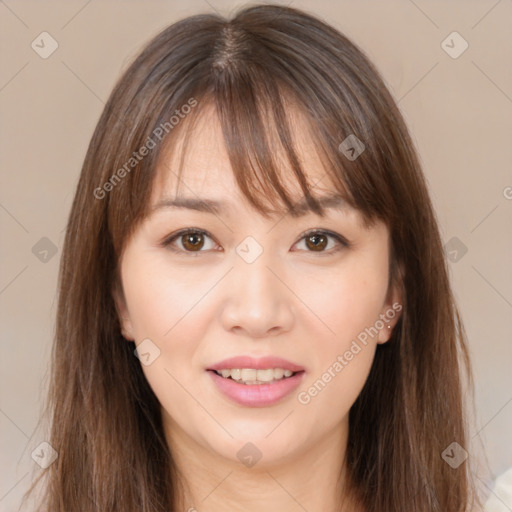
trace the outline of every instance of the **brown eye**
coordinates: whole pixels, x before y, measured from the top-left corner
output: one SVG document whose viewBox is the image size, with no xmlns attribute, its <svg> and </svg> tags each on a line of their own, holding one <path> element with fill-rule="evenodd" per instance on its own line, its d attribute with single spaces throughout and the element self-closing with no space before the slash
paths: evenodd
<svg viewBox="0 0 512 512">
<path fill-rule="evenodd" d="M 204 243 L 204 236 L 200 233 L 188 233 L 181 236 L 183 246 L 186 250 L 195 251 L 199 250 L 203 247 Z"/>
<path fill-rule="evenodd" d="M 190 256 L 198 256 L 202 253 L 209 252 L 212 250 L 216 250 L 216 245 L 211 235 L 207 231 L 196 229 L 184 229 L 171 235 L 162 242 L 162 246 L 168 248 L 174 252 L 184 254 Z"/>
<path fill-rule="evenodd" d="M 302 234 L 300 241 L 296 244 L 301 251 L 309 252 L 310 253 L 315 252 L 320 256 L 326 256 L 334 254 L 343 249 L 348 249 L 351 245 L 345 237 L 333 232 L 325 230 L 314 230 Z"/>
<path fill-rule="evenodd" d="M 307 247 L 314 251 L 323 251 L 327 245 L 327 236 L 320 234 L 314 234 L 305 238 Z"/>
</svg>

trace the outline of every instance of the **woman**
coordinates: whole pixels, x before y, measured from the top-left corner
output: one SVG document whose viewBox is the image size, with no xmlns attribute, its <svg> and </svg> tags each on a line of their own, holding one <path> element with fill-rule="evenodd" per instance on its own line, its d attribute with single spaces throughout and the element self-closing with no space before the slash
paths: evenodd
<svg viewBox="0 0 512 512">
<path fill-rule="evenodd" d="M 471 373 L 463 327 L 451 292 L 438 227 L 419 162 L 403 119 L 376 69 L 352 42 L 319 19 L 293 8 L 263 5 L 246 8 L 229 21 L 214 15 L 192 16 L 169 27 L 150 42 L 117 83 L 90 142 L 69 220 L 61 264 L 59 301 L 50 400 L 51 433 L 48 441 L 59 455 L 45 472 L 44 511 L 280 510 L 385 511 L 467 511 L 477 504 L 466 452 L 464 378 L 471 387 Z"/>
</svg>

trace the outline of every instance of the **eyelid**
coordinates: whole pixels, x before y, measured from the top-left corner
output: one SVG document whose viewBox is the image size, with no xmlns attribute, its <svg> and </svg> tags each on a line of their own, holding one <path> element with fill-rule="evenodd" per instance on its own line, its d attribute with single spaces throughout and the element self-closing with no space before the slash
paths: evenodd
<svg viewBox="0 0 512 512">
<path fill-rule="evenodd" d="M 344 248 L 350 248 L 352 244 L 343 236 L 327 229 L 321 228 L 310 228 L 299 235 L 298 240 L 294 243 L 292 247 L 296 245 L 305 238 L 316 234 L 329 236 L 337 241 L 342 246 L 326 251 L 304 251 L 307 252 L 323 256 L 335 253 Z M 163 247 L 168 248 L 174 252 L 191 256 L 197 256 L 203 252 L 209 252 L 207 251 L 184 251 L 180 249 L 176 249 L 170 244 L 184 234 L 196 233 L 205 235 L 217 243 L 214 237 L 205 229 L 193 227 L 188 227 L 179 230 L 164 238 L 160 244 Z"/>
</svg>

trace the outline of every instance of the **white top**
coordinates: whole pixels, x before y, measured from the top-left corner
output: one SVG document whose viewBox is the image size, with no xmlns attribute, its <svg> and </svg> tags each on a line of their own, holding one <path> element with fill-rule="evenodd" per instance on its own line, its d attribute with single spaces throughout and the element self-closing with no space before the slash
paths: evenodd
<svg viewBox="0 0 512 512">
<path fill-rule="evenodd" d="M 485 512 L 510 512 L 512 509 L 512 468 L 510 468 L 497 478 L 493 488 L 484 506 Z"/>
</svg>

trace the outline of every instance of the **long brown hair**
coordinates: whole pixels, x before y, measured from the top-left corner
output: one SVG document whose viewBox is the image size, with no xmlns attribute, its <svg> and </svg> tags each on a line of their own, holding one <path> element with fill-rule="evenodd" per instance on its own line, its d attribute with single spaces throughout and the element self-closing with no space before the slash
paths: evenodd
<svg viewBox="0 0 512 512">
<path fill-rule="evenodd" d="M 213 14 L 193 16 L 171 25 L 153 39 L 127 69 L 112 92 L 90 142 L 67 225 L 59 278 L 59 297 L 49 397 L 46 410 L 50 427 L 48 440 L 59 456 L 40 477 L 45 481 L 42 509 L 48 512 L 90 511 L 161 512 L 173 510 L 178 492 L 178 474 L 164 436 L 158 400 L 145 379 L 132 344 L 123 339 L 112 291 L 119 285 L 118 260 L 129 237 L 146 214 L 158 159 L 163 147 L 181 131 L 191 127 L 207 104 L 216 107 L 236 182 L 249 201 L 264 215 L 271 205 L 283 205 L 293 213 L 294 207 L 281 179 L 273 143 L 286 155 L 290 170 L 316 212 L 323 212 L 313 197 L 291 136 L 290 105 L 304 115 L 328 176 L 350 204 L 360 210 L 369 225 L 378 218 L 387 224 L 391 238 L 390 278 L 402 286 L 403 312 L 390 341 L 378 347 L 368 380 L 350 411 L 346 460 L 350 489 L 368 512 L 469 511 L 476 498 L 468 463 L 452 468 L 441 455 L 453 441 L 465 448 L 468 441 L 463 389 L 465 377 L 471 390 L 472 380 L 464 329 L 452 294 L 438 226 L 417 154 L 403 119 L 380 74 L 357 46 L 331 26 L 299 10 L 280 6 L 258 5 L 243 9 L 230 20 Z M 353 135 L 365 145 L 357 159 L 343 150 L 343 141 Z"/>
</svg>

